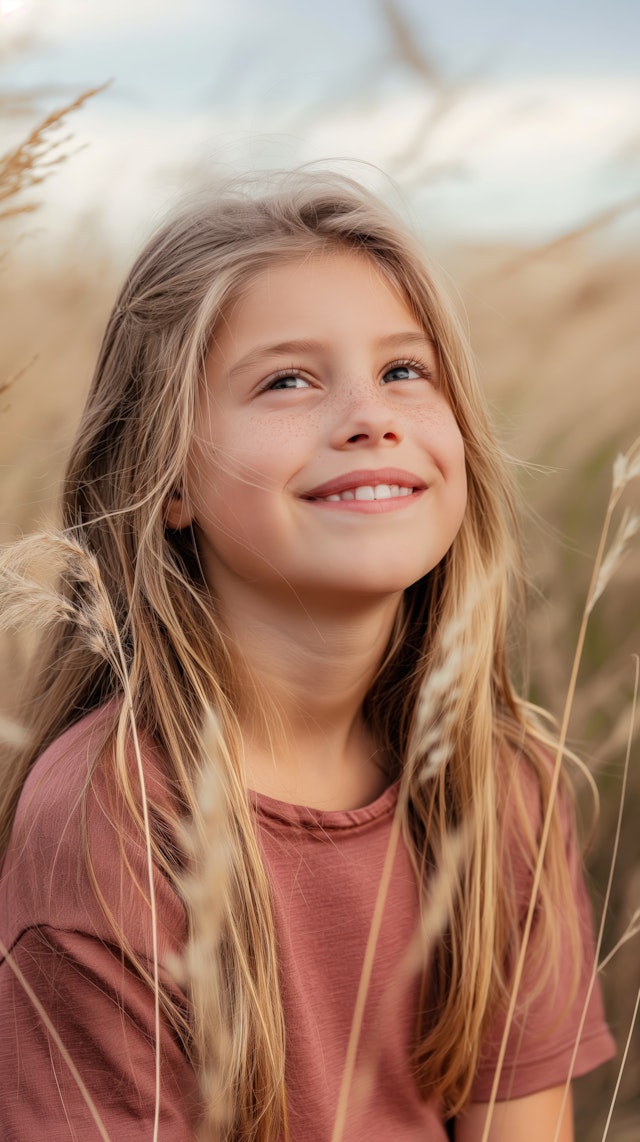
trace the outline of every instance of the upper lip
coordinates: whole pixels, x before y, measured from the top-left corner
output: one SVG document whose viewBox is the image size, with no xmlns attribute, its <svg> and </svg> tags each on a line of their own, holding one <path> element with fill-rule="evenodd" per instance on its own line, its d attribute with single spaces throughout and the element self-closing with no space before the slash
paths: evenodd
<svg viewBox="0 0 640 1142">
<path fill-rule="evenodd" d="M 355 470 L 333 478 L 319 485 L 304 493 L 304 498 L 319 498 L 339 493 L 362 486 L 393 485 L 423 489 L 426 485 L 425 481 L 410 471 L 396 468 L 378 468 L 380 469 Z"/>
</svg>

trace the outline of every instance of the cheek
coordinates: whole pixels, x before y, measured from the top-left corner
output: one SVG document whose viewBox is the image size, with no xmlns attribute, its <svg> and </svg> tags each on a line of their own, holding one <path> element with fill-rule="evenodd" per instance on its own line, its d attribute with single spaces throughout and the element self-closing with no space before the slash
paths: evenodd
<svg viewBox="0 0 640 1142">
<path fill-rule="evenodd" d="M 244 442 L 218 440 L 213 444 L 202 445 L 195 449 L 189 467 L 189 499 L 195 522 L 211 536 L 221 534 L 230 538 L 235 535 L 239 539 L 258 535 L 267 524 L 267 517 L 272 516 L 273 491 L 279 487 L 277 463 L 280 455 L 274 450 L 273 442 L 257 440 L 248 432 Z"/>
<path fill-rule="evenodd" d="M 452 411 L 447 407 L 442 419 L 442 446 L 444 459 L 453 467 L 457 468 L 465 465 L 465 450 L 463 438 L 460 429 Z"/>
<path fill-rule="evenodd" d="M 464 442 L 459 426 L 449 405 L 443 400 L 416 415 L 418 430 L 424 434 L 424 446 L 431 454 L 438 468 L 445 479 L 454 483 L 456 487 L 466 489 L 466 463 Z"/>
<path fill-rule="evenodd" d="M 446 491 L 447 511 L 456 534 L 466 513 L 468 494 L 467 467 L 464 441 L 456 420 L 449 406 L 441 410 L 441 418 L 438 424 L 431 426 L 436 429 L 434 440 L 434 457 L 443 478 Z"/>
</svg>

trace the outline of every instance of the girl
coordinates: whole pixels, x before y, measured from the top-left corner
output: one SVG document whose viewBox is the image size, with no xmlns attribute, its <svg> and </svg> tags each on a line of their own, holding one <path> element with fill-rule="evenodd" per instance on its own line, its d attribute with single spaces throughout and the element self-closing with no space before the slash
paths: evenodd
<svg viewBox="0 0 640 1142">
<path fill-rule="evenodd" d="M 564 1081 L 607 1060 L 612 1048 L 596 988 L 585 1008 L 592 960 L 589 914 L 567 799 L 549 808 L 551 829 L 536 877 L 543 825 L 555 788 L 546 737 L 511 681 L 507 658 L 512 596 L 523 582 L 509 474 L 488 423 L 463 336 L 416 249 L 416 240 L 369 194 L 346 178 L 311 173 L 286 176 L 263 198 L 238 189 L 166 224 L 136 261 L 110 319 L 64 486 L 64 534 L 49 542 L 65 568 L 30 707 L 30 746 L 4 776 L 0 1081 L 0 1122 L 4 1139 L 190 1139 L 388 1142 L 572 1139 L 571 1112 Z M 204 769 L 219 783 L 203 808 L 195 788 Z M 200 730 L 209 707 L 217 714 L 204 762 Z M 523 943 L 524 971 L 513 1014 L 508 1009 Z M 188 882 L 206 864 L 216 883 Z M 526 922 L 532 890 L 536 901 L 530 935 Z"/>
</svg>

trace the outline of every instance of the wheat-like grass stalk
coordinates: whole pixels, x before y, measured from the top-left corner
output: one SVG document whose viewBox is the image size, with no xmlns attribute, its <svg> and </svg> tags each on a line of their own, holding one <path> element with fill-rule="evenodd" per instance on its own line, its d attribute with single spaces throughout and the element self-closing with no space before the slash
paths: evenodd
<svg viewBox="0 0 640 1142">
<path fill-rule="evenodd" d="M 194 917 L 194 926 L 182 959 L 175 966 L 177 973 L 189 986 L 191 992 L 215 998 L 223 994 L 225 982 L 221 977 L 220 947 L 223 936 L 223 922 L 229 887 L 231 856 L 227 806 L 219 765 L 222 731 L 216 714 L 210 708 L 205 715 L 201 738 L 202 766 L 197 794 L 200 811 L 199 826 L 192 821 L 183 829 L 183 842 L 190 859 L 192 871 L 183 883 L 183 893 L 189 914 Z M 206 1026 L 200 1068 L 200 1082 L 206 1108 L 207 1139 L 225 1135 L 233 1114 L 231 1092 L 222 1086 L 220 1060 L 230 1052 L 229 1030 L 218 1009 L 213 1026 Z"/>
<path fill-rule="evenodd" d="M 51 531 L 43 531 L 6 546 L 0 551 L 0 594 L 2 601 L 0 612 L 0 630 L 27 625 L 34 629 L 42 629 L 56 622 L 67 622 L 79 628 L 94 652 L 111 659 L 119 640 L 119 634 L 108 597 L 103 588 L 96 560 L 79 542 L 68 535 Z M 83 604 L 72 601 L 50 585 L 39 582 L 30 571 L 35 562 L 46 566 L 48 579 L 53 571 L 62 578 L 71 577 L 76 585 L 88 588 Z"/>
<path fill-rule="evenodd" d="M 52 174 L 53 170 L 70 156 L 60 149 L 70 141 L 70 136 L 58 137 L 68 115 L 82 107 L 87 101 L 106 89 L 108 83 L 87 90 L 64 106 L 51 112 L 34 128 L 20 144 L 0 157 L 0 202 L 5 202 L 42 183 Z M 35 211 L 38 204 L 23 204 L 12 205 L 0 212 L 0 219 Z"/>
<path fill-rule="evenodd" d="M 26 538 L 5 548 L 0 556 L 0 597 L 4 598 L 0 618 L 0 628 L 17 625 L 26 621 L 43 626 L 60 621 L 72 623 L 81 631 L 91 649 L 109 661 L 122 686 L 140 787 L 145 840 L 151 920 L 154 998 L 155 1068 L 155 1096 L 153 1142 L 158 1139 L 160 1107 L 160 1002 L 157 918 L 150 825 L 144 769 L 136 723 L 127 662 L 116 618 L 95 557 L 80 541 L 68 532 L 46 531 Z M 82 589 L 80 601 L 68 599 L 53 588 L 40 585 L 29 573 L 30 564 L 39 559 L 63 578 L 70 578 L 75 591 Z"/>
<path fill-rule="evenodd" d="M 619 453 L 614 461 L 613 470 L 613 490 L 617 493 L 621 493 L 631 481 L 640 477 L 640 437 L 631 446 L 626 453 Z"/>
<path fill-rule="evenodd" d="M 0 629 L 9 629 L 21 625 L 27 621 L 32 629 L 43 629 L 59 621 L 74 622 L 76 617 L 75 608 L 56 592 L 27 579 L 9 566 L 0 566 L 0 589 L 5 596 L 0 619 Z"/>
<path fill-rule="evenodd" d="M 551 828 L 555 800 L 557 795 L 563 755 L 565 746 L 589 617 L 591 613 L 605 553 L 612 517 L 621 496 L 628 484 L 640 474 L 640 438 L 632 444 L 627 452 L 618 456 L 614 464 L 612 486 L 602 527 L 578 635 L 564 708 L 550 786 L 547 810 L 544 818 L 528 908 L 500 1047 L 481 1142 L 489 1142 L 491 1124 L 510 1031 L 514 1016 L 516 1003 L 524 969 L 544 860 Z M 610 566 L 609 579 L 615 570 L 615 566 Z"/>
<path fill-rule="evenodd" d="M 424 759 L 419 775 L 421 781 L 426 782 L 435 777 L 450 757 L 452 748 L 452 731 L 456 723 L 456 703 L 460 695 L 460 677 L 466 653 L 462 637 L 465 627 L 466 617 L 459 617 L 450 622 L 442 637 L 442 660 L 430 670 L 419 696 L 416 711 L 416 727 L 409 759 L 410 767 L 415 761 Z"/>
<path fill-rule="evenodd" d="M 640 516 L 631 513 L 627 510 L 623 515 L 614 538 L 607 553 L 602 562 L 598 577 L 588 602 L 588 612 L 590 613 L 607 586 L 612 576 L 620 564 L 630 541 L 640 528 Z"/>
</svg>

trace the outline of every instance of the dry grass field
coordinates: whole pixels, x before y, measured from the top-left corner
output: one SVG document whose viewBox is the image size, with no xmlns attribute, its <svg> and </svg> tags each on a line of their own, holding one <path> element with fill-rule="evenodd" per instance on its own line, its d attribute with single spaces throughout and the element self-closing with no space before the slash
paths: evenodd
<svg viewBox="0 0 640 1142">
<path fill-rule="evenodd" d="M 604 254 L 582 239 L 545 254 L 509 249 L 454 249 L 438 252 L 438 260 L 461 296 L 489 402 L 511 453 L 528 464 L 520 470 L 533 589 L 531 595 L 531 687 L 534 698 L 560 715 L 572 653 L 610 483 L 611 464 L 617 451 L 629 445 L 640 427 L 640 328 L 637 321 L 640 263 L 637 250 Z M 15 537 L 54 517 L 60 475 L 91 372 L 101 333 L 121 273 L 95 235 L 80 233 L 62 262 L 39 264 L 33 242 L 11 246 L 0 272 L 0 382 L 5 386 L 0 397 L 0 518 L 4 540 Z M 603 892 L 613 836 L 633 677 L 631 654 L 640 651 L 640 561 L 637 543 L 630 551 L 592 615 L 570 733 L 576 748 L 587 758 L 598 779 L 602 801 L 600 821 L 590 853 L 596 911 Z M 640 902 L 640 865 L 635 818 L 640 807 L 640 775 L 636 747 L 623 823 L 623 836 L 604 948 L 613 946 Z M 619 1043 L 625 1038 L 639 981 L 637 939 L 619 951 L 605 978 L 609 1015 Z M 612 1065 L 579 1091 L 580 1140 L 598 1139 L 616 1072 Z M 640 1052 L 636 1033 L 618 1101 L 613 1138 L 636 1138 L 640 1120 L 636 1107 Z M 0 664 L 0 686 L 5 711 L 20 683 L 25 644 L 14 637 L 6 640 Z"/>
<path fill-rule="evenodd" d="M 531 570 L 530 625 L 531 695 L 558 716 L 561 712 L 593 557 L 610 488 L 612 461 L 640 432 L 640 330 L 637 301 L 640 291 L 640 248 L 608 242 L 607 231 L 570 238 L 545 250 L 469 247 L 438 250 L 437 258 L 465 310 L 486 393 L 507 448 L 520 461 L 525 535 Z M 4 231 L 5 254 L 0 266 L 0 539 L 9 540 L 55 518 L 60 476 L 91 373 L 103 326 L 122 272 L 97 232 L 80 231 L 55 262 L 42 262 L 36 236 L 27 242 L 14 240 L 15 220 Z M 597 913 L 606 883 L 620 790 L 633 680 L 632 653 L 640 653 L 640 545 L 636 540 L 591 616 L 569 738 L 592 768 L 600 789 L 601 815 L 588 855 Z M 640 863 L 636 819 L 640 805 L 640 768 L 636 741 L 623 820 L 622 839 L 603 951 L 607 952 L 620 940 L 640 902 Z M 619 1045 L 625 1041 L 640 981 L 638 937 L 622 946 L 604 977 L 609 1017 Z M 577 1135 L 581 1142 L 600 1140 L 618 1066 L 613 1064 L 578 1086 Z M 609 1137 L 624 1142 L 640 1137 L 640 1038 L 636 1029 Z M 22 683 L 29 648 L 13 634 L 0 644 L 0 709 L 8 713 Z M 636 481 L 626 501 L 638 500 L 640 482 Z M 21 219 L 20 230 L 30 229 L 30 219 Z"/>
</svg>

